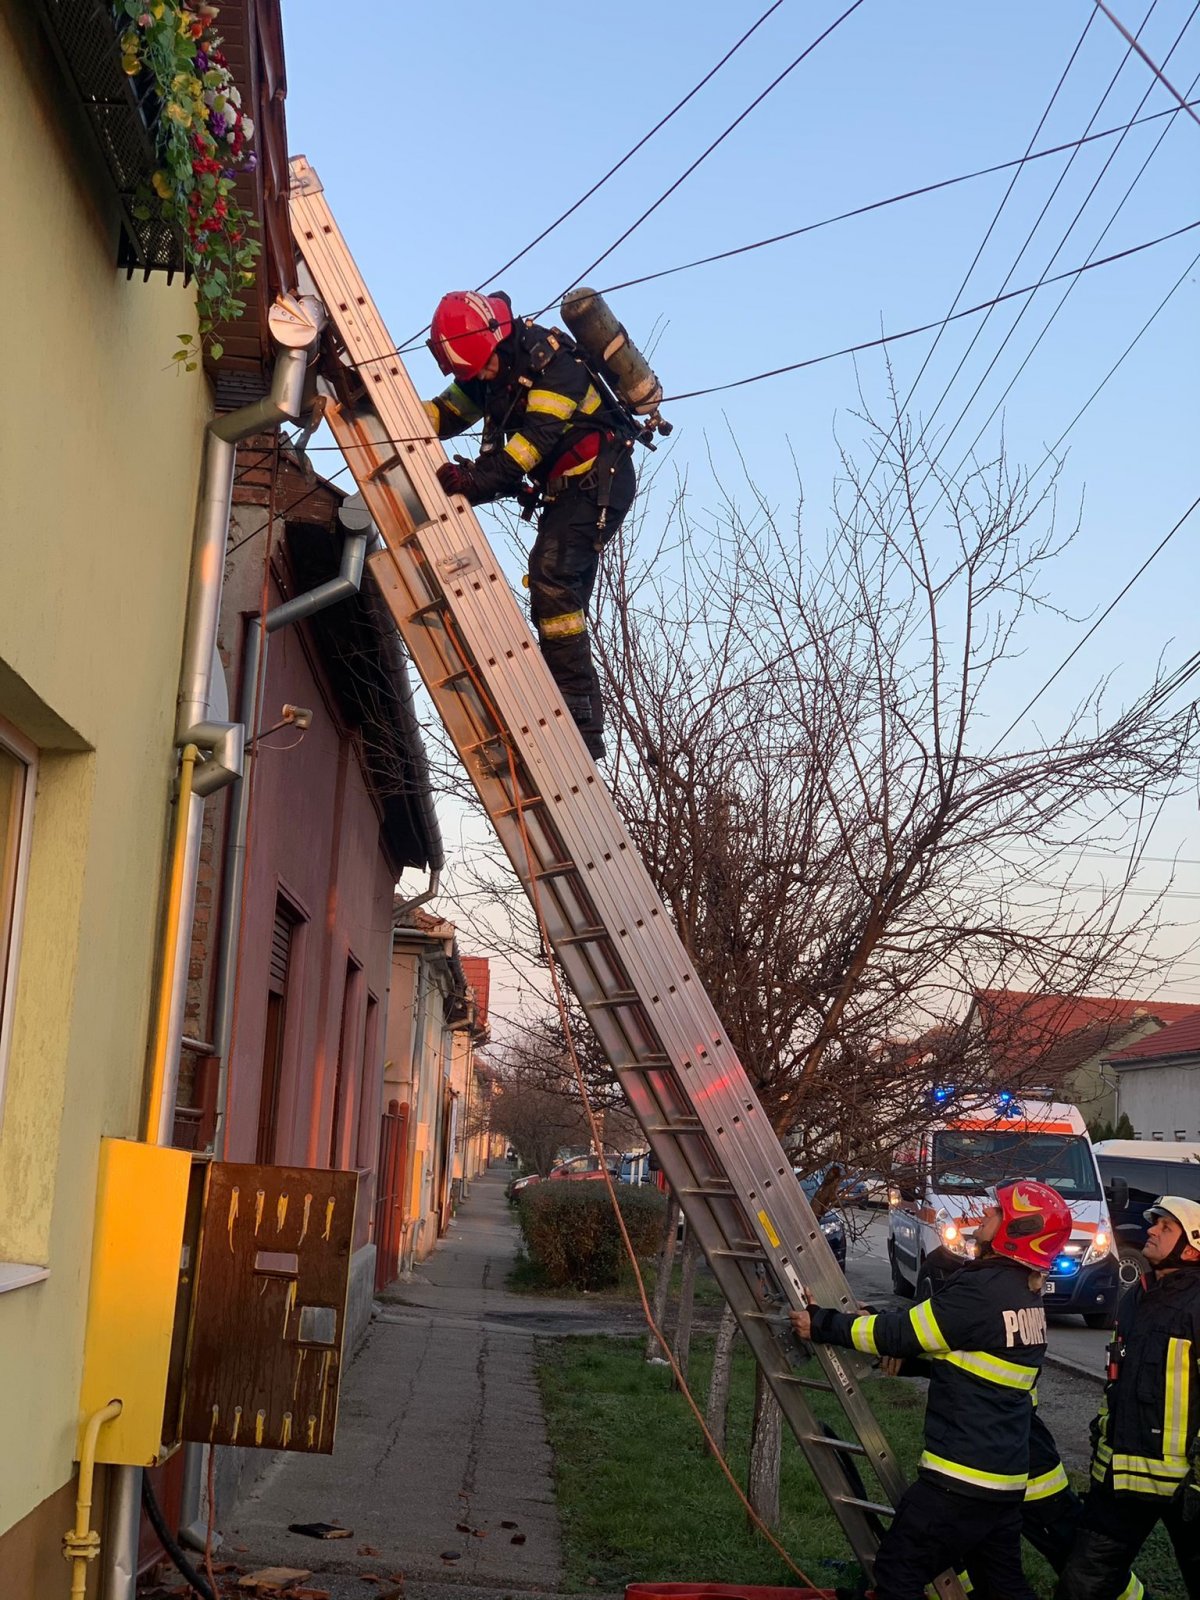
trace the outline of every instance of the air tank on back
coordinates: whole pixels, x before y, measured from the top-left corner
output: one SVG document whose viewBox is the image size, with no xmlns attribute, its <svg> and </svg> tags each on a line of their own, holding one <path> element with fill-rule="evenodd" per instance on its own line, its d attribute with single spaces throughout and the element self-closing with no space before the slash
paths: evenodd
<svg viewBox="0 0 1200 1600">
<path fill-rule="evenodd" d="M 601 369 L 602 375 L 611 377 L 612 385 L 621 400 L 636 414 L 645 418 L 648 428 L 666 434 L 672 427 L 659 416 L 658 409 L 663 393 L 661 383 L 601 295 L 590 288 L 580 287 L 568 292 L 561 304 L 561 314 L 569 331 L 580 347 Z"/>
</svg>

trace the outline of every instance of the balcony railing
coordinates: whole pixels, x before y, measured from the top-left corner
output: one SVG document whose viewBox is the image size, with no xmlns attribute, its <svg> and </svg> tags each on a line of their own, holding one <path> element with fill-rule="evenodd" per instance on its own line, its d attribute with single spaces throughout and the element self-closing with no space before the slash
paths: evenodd
<svg viewBox="0 0 1200 1600">
<path fill-rule="evenodd" d="M 182 242 L 177 232 L 156 214 L 144 220 L 133 213 L 140 187 L 148 183 L 158 164 L 154 134 L 159 105 L 148 77 L 129 78 L 122 69 L 118 18 L 105 0 L 36 0 L 51 44 L 63 69 L 68 87 L 87 121 L 121 207 L 122 231 L 117 263 L 131 270 L 176 272 L 184 269 Z"/>
</svg>

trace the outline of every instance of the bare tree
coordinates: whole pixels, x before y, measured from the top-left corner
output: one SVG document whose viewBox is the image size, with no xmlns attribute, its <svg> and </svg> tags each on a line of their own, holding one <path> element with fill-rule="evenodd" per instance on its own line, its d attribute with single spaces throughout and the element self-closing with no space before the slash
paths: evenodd
<svg viewBox="0 0 1200 1600">
<path fill-rule="evenodd" d="M 620 741 L 609 786 L 768 1113 L 802 1173 L 832 1159 L 887 1171 L 897 1145 L 937 1115 L 927 1090 L 950 1079 L 962 1092 L 992 1084 L 994 1038 L 969 1013 L 972 992 L 1013 983 L 1051 994 L 1116 993 L 1147 978 L 1163 903 L 1127 904 L 1128 876 L 1089 902 L 1070 881 L 1070 845 L 1081 835 L 1136 850 L 1149 816 L 1184 779 L 1194 756 L 1190 715 L 1166 708 L 1160 674 L 1134 704 L 1108 717 L 1102 689 L 1090 694 L 1053 739 L 995 740 L 988 714 L 1008 712 L 1007 669 L 1050 604 L 1045 595 L 1054 560 L 1072 535 L 1055 532 L 1055 480 L 1040 490 L 1000 457 L 950 482 L 900 421 L 872 431 L 876 491 L 847 454 L 829 537 L 802 534 L 802 513 L 784 524 L 752 489 L 747 509 L 730 497 L 698 520 L 682 487 L 652 547 L 625 531 L 604 566 L 597 637 Z M 779 1420 L 763 1395 L 753 1488 L 756 1506 L 771 1514 L 778 1455 L 768 1436 Z"/>
<path fill-rule="evenodd" d="M 616 1155 L 642 1142 L 640 1132 L 587 1025 L 579 1016 L 573 1019 L 571 1049 L 560 1018 L 556 1014 L 510 1032 L 507 1043 L 489 1054 L 493 1075 L 489 1105 L 489 1126 L 506 1136 L 525 1164 L 545 1177 L 563 1148 L 582 1146 L 601 1154 Z M 575 1061 L 581 1066 L 593 1118 L 589 1118 L 580 1090 Z"/>
</svg>

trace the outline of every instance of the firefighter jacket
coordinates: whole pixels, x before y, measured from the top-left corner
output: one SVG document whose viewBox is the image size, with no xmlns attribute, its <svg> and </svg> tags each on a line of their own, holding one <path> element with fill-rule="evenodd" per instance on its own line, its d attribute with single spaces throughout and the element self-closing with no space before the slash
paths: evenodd
<svg viewBox="0 0 1200 1600">
<path fill-rule="evenodd" d="M 1028 1270 L 1002 1258 L 988 1256 L 968 1264 L 931 1298 L 907 1310 L 857 1316 L 818 1308 L 812 1311 L 812 1336 L 815 1341 L 850 1346 L 864 1353 L 902 1357 L 927 1356 L 933 1362 L 925 1423 L 925 1447 L 918 1464 L 919 1474 L 968 1496 L 1020 1498 L 1025 1493 L 1030 1470 L 1030 1426 L 1033 1394 L 1045 1352 L 1045 1312 Z"/>
<path fill-rule="evenodd" d="M 1092 1477 L 1102 1483 L 1110 1472 L 1113 1491 L 1170 1498 L 1189 1472 L 1188 1456 L 1200 1429 L 1200 1399 L 1197 1364 L 1200 1354 L 1200 1265 L 1184 1264 L 1174 1271 L 1142 1278 L 1121 1300 L 1110 1354 L 1109 1377 L 1099 1415 L 1093 1427 Z"/>
<path fill-rule="evenodd" d="M 455 381 L 425 408 L 441 439 L 453 437 L 483 418 L 484 430 L 480 454 L 467 471 L 469 484 L 464 491 L 473 505 L 516 494 L 526 474 L 541 486 L 551 478 L 582 477 L 591 471 L 603 442 L 616 434 L 629 435 L 630 429 L 624 416 L 598 389 L 568 335 L 517 319 L 512 332 L 498 349 L 502 366 L 496 379 Z"/>
</svg>

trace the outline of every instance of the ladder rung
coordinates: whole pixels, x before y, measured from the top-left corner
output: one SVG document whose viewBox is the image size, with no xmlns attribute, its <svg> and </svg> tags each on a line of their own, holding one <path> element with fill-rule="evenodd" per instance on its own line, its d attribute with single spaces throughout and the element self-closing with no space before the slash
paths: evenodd
<svg viewBox="0 0 1200 1600">
<path fill-rule="evenodd" d="M 463 680 L 472 680 L 477 676 L 471 667 L 467 666 L 456 670 L 446 675 L 436 682 L 436 687 L 440 689 L 454 686 Z"/>
<path fill-rule="evenodd" d="M 716 1256 L 724 1258 L 753 1260 L 760 1261 L 765 1259 L 765 1252 L 760 1248 L 753 1248 L 719 1247 L 713 1249 L 710 1253 Z"/>
<path fill-rule="evenodd" d="M 834 1386 L 826 1381 L 803 1377 L 791 1371 L 775 1373 L 776 1380 L 806 1389 L 830 1393 L 834 1392 Z"/>
<path fill-rule="evenodd" d="M 698 1118 L 687 1118 L 665 1123 L 647 1124 L 644 1130 L 647 1134 L 687 1133 L 693 1134 L 704 1132 L 703 1125 Z"/>
<path fill-rule="evenodd" d="M 507 806 L 497 809 L 493 814 L 494 819 L 510 817 L 536 808 L 545 804 L 544 797 L 537 795 L 512 805 Z"/>
<path fill-rule="evenodd" d="M 585 1004 L 584 1010 L 597 1009 L 617 1009 L 634 1005 L 640 1003 L 642 997 L 635 991 L 626 989 L 603 999 Z"/>
<path fill-rule="evenodd" d="M 447 603 L 444 597 L 437 597 L 414 610 L 410 615 L 413 620 L 420 620 L 431 614 L 445 612 L 447 608 Z"/>
<path fill-rule="evenodd" d="M 721 1187 L 714 1185 L 703 1185 L 699 1186 L 682 1187 L 680 1194 L 692 1196 L 730 1198 L 734 1196 L 734 1191 L 732 1185 Z"/>
<path fill-rule="evenodd" d="M 608 931 L 604 926 L 597 925 L 583 928 L 577 932 L 558 938 L 558 945 L 571 946 L 592 942 L 597 942 L 602 939 L 608 937 Z"/>
<path fill-rule="evenodd" d="M 894 1515 L 894 1508 L 885 1504 L 851 1496 L 835 1495 L 831 1497 L 841 1504 L 858 1508 L 870 1513 L 890 1517 Z"/>
<path fill-rule="evenodd" d="M 857 1455 L 864 1456 L 868 1453 L 863 1446 L 859 1443 L 837 1439 L 823 1434 L 807 1435 L 806 1443 L 820 1447 L 824 1447 Z"/>
<path fill-rule="evenodd" d="M 574 862 L 570 860 L 553 862 L 548 865 L 535 871 L 532 876 L 538 880 L 543 880 L 566 875 L 575 871 L 576 867 Z"/>
<path fill-rule="evenodd" d="M 379 477 L 401 464 L 401 458 L 398 452 L 394 452 L 392 455 L 374 465 L 365 473 L 365 482 L 373 482 Z"/>
</svg>

